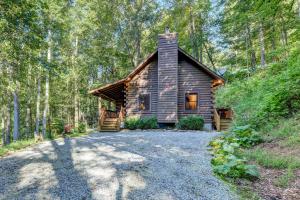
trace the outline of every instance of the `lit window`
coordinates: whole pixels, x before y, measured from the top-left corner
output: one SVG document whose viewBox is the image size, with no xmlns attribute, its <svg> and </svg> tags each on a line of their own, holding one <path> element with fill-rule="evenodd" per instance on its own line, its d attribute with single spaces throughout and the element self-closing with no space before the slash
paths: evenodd
<svg viewBox="0 0 300 200">
<path fill-rule="evenodd" d="M 185 98 L 185 109 L 188 110 L 197 110 L 198 102 L 198 94 L 196 93 L 186 93 Z"/>
<path fill-rule="evenodd" d="M 148 94 L 142 94 L 140 95 L 139 96 L 139 110 L 148 111 L 150 110 L 150 95 Z"/>
</svg>

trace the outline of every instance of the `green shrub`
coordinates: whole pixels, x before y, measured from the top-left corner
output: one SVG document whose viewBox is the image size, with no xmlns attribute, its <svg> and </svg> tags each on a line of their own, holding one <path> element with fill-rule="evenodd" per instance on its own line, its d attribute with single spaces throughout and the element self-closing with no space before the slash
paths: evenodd
<svg viewBox="0 0 300 200">
<path fill-rule="evenodd" d="M 178 129 L 187 130 L 201 130 L 203 129 L 204 121 L 202 117 L 201 116 L 197 116 L 193 115 L 191 116 L 189 116 L 181 118 L 178 123 L 177 126 Z"/>
<path fill-rule="evenodd" d="M 247 178 L 249 179 L 256 178 L 260 175 L 255 165 L 247 165 L 247 159 L 241 156 L 241 152 L 240 151 L 241 147 L 250 147 L 258 144 L 263 141 L 260 136 L 252 129 L 248 126 L 242 126 L 240 127 L 236 127 L 227 133 L 225 135 L 210 142 L 210 147 L 211 145 L 213 151 L 214 157 L 211 162 L 212 163 L 214 172 L 219 175 L 224 177 L 239 178 Z"/>
<path fill-rule="evenodd" d="M 236 142 L 243 147 L 250 147 L 258 144 L 262 142 L 263 141 L 261 136 L 251 128 L 250 127 L 249 125 L 244 125 L 246 126 L 239 126 L 234 128 L 224 136 L 228 139 L 227 140 Z"/>
<path fill-rule="evenodd" d="M 63 119 L 58 118 L 54 118 L 51 124 L 51 132 L 55 135 L 62 134 L 64 131 L 64 123 Z"/>
<path fill-rule="evenodd" d="M 126 118 L 124 125 L 126 126 L 124 127 L 131 130 L 138 129 L 156 129 L 157 127 L 157 118 L 155 117 L 150 117 L 140 118 L 142 119 L 135 117 L 128 117 L 130 118 Z"/>
<path fill-rule="evenodd" d="M 138 126 L 138 128 L 143 129 L 156 129 L 158 127 L 157 124 L 157 118 L 155 117 L 144 117 L 146 118 L 139 119 Z"/>
<path fill-rule="evenodd" d="M 126 117 L 124 124 L 125 128 L 132 130 L 137 129 L 139 124 L 139 121 L 140 119 L 136 117 L 128 117 L 127 119 Z"/>
<path fill-rule="evenodd" d="M 86 132 L 86 123 L 82 122 L 80 122 L 78 126 L 78 131 L 79 133 L 83 133 Z"/>
</svg>

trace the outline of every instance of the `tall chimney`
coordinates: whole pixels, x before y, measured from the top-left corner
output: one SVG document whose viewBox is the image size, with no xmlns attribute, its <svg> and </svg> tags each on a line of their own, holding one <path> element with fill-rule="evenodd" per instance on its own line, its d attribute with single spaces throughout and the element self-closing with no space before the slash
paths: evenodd
<svg viewBox="0 0 300 200">
<path fill-rule="evenodd" d="M 178 91 L 177 87 L 178 77 L 178 52 L 177 33 L 170 33 L 169 28 L 166 28 L 165 34 L 160 34 L 158 37 L 158 102 L 157 113 L 158 123 L 177 123 L 177 99 L 178 99 L 177 95 Z"/>
</svg>

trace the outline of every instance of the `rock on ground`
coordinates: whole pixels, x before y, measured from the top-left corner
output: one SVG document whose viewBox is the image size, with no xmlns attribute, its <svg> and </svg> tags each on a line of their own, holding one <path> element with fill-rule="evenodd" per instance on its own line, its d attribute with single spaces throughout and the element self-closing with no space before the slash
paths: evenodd
<svg viewBox="0 0 300 200">
<path fill-rule="evenodd" d="M 210 163 L 211 156 L 207 149 L 208 143 L 217 133 L 200 132 L 146 131 L 128 132 L 114 133 L 95 133 L 81 138 L 63 139 L 46 142 L 13 154 L 4 158 L 0 159 L 0 199 L 81 199 L 99 199 L 103 200 L 118 199 L 136 199 L 171 200 L 175 199 L 192 200 L 196 199 L 203 200 L 225 200 L 236 199 L 236 197 L 223 182 L 213 176 Z"/>
</svg>

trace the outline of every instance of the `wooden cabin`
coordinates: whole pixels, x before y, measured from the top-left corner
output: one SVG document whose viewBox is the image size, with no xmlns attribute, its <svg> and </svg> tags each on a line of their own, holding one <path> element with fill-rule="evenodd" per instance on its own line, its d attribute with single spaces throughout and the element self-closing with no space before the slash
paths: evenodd
<svg viewBox="0 0 300 200">
<path fill-rule="evenodd" d="M 215 120 L 217 114 L 214 107 L 214 90 L 219 85 L 224 84 L 224 79 L 219 75 L 191 56 L 178 46 L 177 33 L 167 33 L 158 35 L 158 49 L 148 57 L 140 64 L 125 78 L 115 82 L 90 91 L 90 93 L 114 104 L 114 109 L 105 109 L 100 104 L 99 113 L 99 124 L 100 130 L 107 131 L 119 130 L 121 124 L 125 117 L 145 117 L 156 116 L 160 127 L 176 124 L 180 118 L 190 115 L 199 115 L 203 117 L 205 122 L 205 128 L 210 130 L 216 127 Z"/>
</svg>

